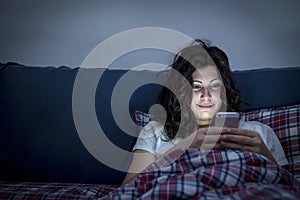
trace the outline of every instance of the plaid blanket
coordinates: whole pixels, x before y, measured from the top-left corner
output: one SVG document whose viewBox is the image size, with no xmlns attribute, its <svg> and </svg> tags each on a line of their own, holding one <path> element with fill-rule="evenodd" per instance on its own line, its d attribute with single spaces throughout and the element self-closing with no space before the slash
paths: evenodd
<svg viewBox="0 0 300 200">
<path fill-rule="evenodd" d="M 300 184 L 288 171 L 274 164 L 261 155 L 250 152 L 236 151 L 213 151 L 207 152 L 203 150 L 195 149 L 189 149 L 186 151 L 180 150 L 176 151 L 157 161 L 144 170 L 135 180 L 122 187 L 114 185 L 75 184 L 43 183 L 16 183 L 0 182 L 0 199 L 29 199 L 33 200 L 44 199 L 50 200 L 89 199 L 254 199 L 300 199 Z M 178 153 L 182 154 L 177 160 Z"/>
<path fill-rule="evenodd" d="M 132 182 L 111 192 L 105 199 L 249 199 L 253 198 L 258 199 L 300 199 L 300 186 L 298 181 L 286 170 L 274 164 L 261 155 L 252 152 L 234 151 L 215 151 L 207 152 L 197 149 L 187 149 L 180 158 L 173 161 L 178 152 L 174 152 L 152 164 Z M 166 164 L 162 167 L 160 165 L 171 162 L 170 164 Z"/>
<path fill-rule="evenodd" d="M 115 185 L 105 185 L 83 184 L 59 183 L 42 183 L 22 182 L 18 183 L 8 182 L 0 182 L 0 200 L 6 199 L 10 199 L 9 200 L 13 199 L 20 200 L 18 199 L 26 200 L 24 199 L 33 200 L 38 200 L 42 199 L 47 200 L 69 200 L 74 199 L 85 200 L 98 199 L 106 195 L 110 192 L 119 187 Z"/>
</svg>

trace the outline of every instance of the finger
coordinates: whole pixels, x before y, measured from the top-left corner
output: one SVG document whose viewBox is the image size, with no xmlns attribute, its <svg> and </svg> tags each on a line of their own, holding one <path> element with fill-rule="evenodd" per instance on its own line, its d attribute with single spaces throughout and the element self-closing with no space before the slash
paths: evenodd
<svg viewBox="0 0 300 200">
<path fill-rule="evenodd" d="M 210 143 L 211 144 L 205 143 L 203 143 L 200 148 L 202 149 L 211 150 L 225 150 L 225 148 L 219 143 L 212 144 Z"/>
<path fill-rule="evenodd" d="M 206 135 L 221 135 L 222 133 L 229 132 L 230 128 L 218 127 L 210 127 L 208 128 L 202 128 L 198 129 L 198 133 L 200 133 Z"/>
<path fill-rule="evenodd" d="M 213 147 L 212 149 L 215 150 L 225 150 L 227 149 L 220 144 L 221 143 L 216 143 Z"/>
<path fill-rule="evenodd" d="M 258 152 L 259 154 L 259 149 L 258 149 L 255 147 L 245 145 L 241 144 L 226 142 L 222 142 L 224 141 L 220 142 L 220 146 L 223 147 L 223 148 L 229 150 L 227 149 L 236 150 L 241 150 L 245 151 Z"/>
<path fill-rule="evenodd" d="M 205 135 L 205 136 L 201 134 L 196 135 L 193 139 L 193 142 L 191 142 L 191 146 L 199 147 L 203 144 L 213 145 L 219 142 L 220 142 L 220 136 L 218 135 Z"/>
<path fill-rule="evenodd" d="M 237 135 L 241 135 L 253 138 L 254 137 L 256 137 L 258 133 L 254 131 L 244 129 L 234 128 L 225 128 L 227 129 L 222 132 L 225 136 L 226 134 Z"/>
<path fill-rule="evenodd" d="M 221 146 L 226 149 L 237 150 L 247 150 L 249 149 L 248 146 L 247 146 L 243 144 L 241 144 L 230 142 L 221 141 L 220 143 L 220 147 Z"/>
<path fill-rule="evenodd" d="M 214 144 L 221 141 L 222 137 L 221 139 L 220 135 L 205 135 L 205 137 L 203 139 L 203 143 L 212 144 Z"/>
<path fill-rule="evenodd" d="M 255 140 L 258 140 L 258 138 L 254 138 L 242 135 L 222 135 L 220 139 L 218 140 L 225 142 L 235 143 L 243 145 L 252 146 L 256 146 L 258 143 L 259 142 Z"/>
</svg>

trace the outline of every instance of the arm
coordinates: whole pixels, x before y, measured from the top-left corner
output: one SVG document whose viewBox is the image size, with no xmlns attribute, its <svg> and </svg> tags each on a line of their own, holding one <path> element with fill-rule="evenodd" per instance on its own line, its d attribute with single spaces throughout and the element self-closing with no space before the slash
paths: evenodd
<svg viewBox="0 0 300 200">
<path fill-rule="evenodd" d="M 157 138 L 156 133 L 162 126 L 161 124 L 155 121 L 151 121 L 142 129 L 136 142 L 133 152 L 133 156 L 131 164 L 128 170 L 128 172 L 124 180 L 123 181 L 122 186 L 127 183 L 134 179 L 141 171 L 145 169 L 148 165 L 152 163 L 156 160 L 155 151 L 157 143 Z"/>
<path fill-rule="evenodd" d="M 155 155 L 144 150 L 135 150 L 133 155 L 133 159 L 128 171 L 128 172 L 122 184 L 122 186 L 136 178 L 142 170 L 143 170 L 149 165 L 155 161 L 156 159 Z"/>
<path fill-rule="evenodd" d="M 259 153 L 267 157 L 268 159 L 277 164 L 277 163 L 273 156 L 258 133 L 254 131 L 244 129 L 230 128 L 221 136 L 221 146 L 222 146 L 227 149 L 230 149 L 245 150 L 254 152 Z"/>
<path fill-rule="evenodd" d="M 213 128 L 202 128 L 196 131 L 182 140 L 182 141 L 177 144 L 170 149 L 166 151 L 163 155 L 164 156 L 178 149 L 182 148 L 186 149 L 189 148 L 193 148 L 220 149 L 224 147 L 221 147 L 219 141 L 219 137 L 221 133 L 224 129 L 216 127 L 211 127 Z M 131 181 L 138 176 L 140 172 L 146 168 L 146 167 L 157 160 L 156 156 L 148 151 L 138 149 L 134 151 L 133 159 L 128 171 L 128 172 L 122 184 L 122 186 L 127 183 Z M 205 145 L 201 144 L 205 143 Z"/>
<path fill-rule="evenodd" d="M 225 131 L 228 129 L 222 129 L 224 128 L 215 127 L 212 127 L 208 128 L 201 128 L 196 131 L 185 138 L 180 142 L 167 151 L 164 155 L 166 155 L 178 149 L 183 148 L 185 149 L 190 148 L 215 149 L 213 150 L 224 150 L 224 148 L 220 144 L 221 139 L 220 135 Z"/>
</svg>

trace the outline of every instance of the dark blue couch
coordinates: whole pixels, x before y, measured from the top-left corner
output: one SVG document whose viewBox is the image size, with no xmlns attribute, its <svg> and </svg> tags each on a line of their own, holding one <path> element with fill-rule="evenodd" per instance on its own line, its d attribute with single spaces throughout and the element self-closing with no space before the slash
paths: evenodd
<svg viewBox="0 0 300 200">
<path fill-rule="evenodd" d="M 73 87 L 79 68 L 74 69 L 66 67 L 33 67 L 25 66 L 14 63 L 0 64 L 0 180 L 7 181 L 69 182 L 80 183 L 120 184 L 124 177 L 125 173 L 106 166 L 89 153 L 83 144 L 77 132 L 73 116 L 72 107 Z M 234 75 L 237 85 L 241 92 L 242 99 L 250 105 L 242 105 L 243 112 L 263 108 L 290 105 L 300 103 L 300 67 L 288 68 L 274 69 L 268 68 L 255 70 L 235 71 Z M 111 96 L 115 85 L 122 76 L 129 71 L 125 70 L 80 69 L 80 73 L 84 74 L 83 86 L 87 91 L 91 82 L 91 78 L 103 73 L 97 87 L 95 98 L 95 109 L 97 118 L 101 127 L 108 138 L 122 149 L 130 151 L 134 144 L 136 138 L 127 134 L 115 123 L 111 108 Z M 118 98 L 118 114 L 126 123 L 127 112 L 134 120 L 134 111 L 139 110 L 148 112 L 149 108 L 156 102 L 158 91 L 163 87 L 158 84 L 145 84 L 130 94 L 130 100 Z M 125 87 L 135 83 L 148 81 L 161 82 L 166 78 L 166 72 L 130 71 L 126 80 L 122 85 L 125 97 L 127 92 Z M 119 161 L 121 165 L 128 166 L 131 158 L 129 154 Z M 137 136 L 137 128 L 128 124 L 128 129 Z M 90 120 L 86 118 L 85 125 L 88 129 Z M 110 149 L 105 149 L 105 154 L 110 157 Z M 101 145 L 101 140 L 97 143 Z"/>
</svg>

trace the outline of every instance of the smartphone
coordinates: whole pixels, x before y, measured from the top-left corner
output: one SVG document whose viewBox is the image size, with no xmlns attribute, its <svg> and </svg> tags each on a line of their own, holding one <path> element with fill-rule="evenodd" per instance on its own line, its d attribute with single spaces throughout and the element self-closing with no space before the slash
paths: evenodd
<svg viewBox="0 0 300 200">
<path fill-rule="evenodd" d="M 238 112 L 219 112 L 216 114 L 215 121 L 215 126 L 220 127 L 228 127 L 237 128 L 239 123 L 240 116 Z"/>
</svg>

